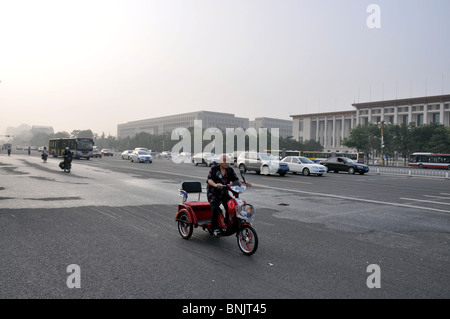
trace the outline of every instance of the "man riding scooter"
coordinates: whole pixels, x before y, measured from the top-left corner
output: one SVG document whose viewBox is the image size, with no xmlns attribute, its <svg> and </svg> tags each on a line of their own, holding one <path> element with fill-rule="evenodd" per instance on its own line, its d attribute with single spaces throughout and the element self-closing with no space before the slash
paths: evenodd
<svg viewBox="0 0 450 319">
<path fill-rule="evenodd" d="M 224 186 L 235 181 L 240 181 L 233 168 L 228 165 L 231 163 L 231 158 L 229 158 L 227 154 L 221 154 L 219 157 L 219 165 L 212 166 L 207 178 L 207 197 L 208 201 L 211 205 L 212 214 L 211 217 L 211 229 L 213 229 L 213 235 L 217 237 L 220 235 L 221 231 L 218 226 L 219 224 L 218 220 L 221 203 L 227 210 L 227 203 L 231 198 Z M 249 187 L 252 185 L 241 180 L 241 183 L 245 184 Z M 226 218 L 226 224 L 228 217 L 228 212 Z M 217 176 L 221 174 L 221 177 Z"/>
<path fill-rule="evenodd" d="M 73 159 L 73 152 L 70 151 L 69 147 L 66 147 L 65 150 L 62 155 L 63 155 L 64 163 L 64 170 L 70 172 L 72 159 Z"/>
</svg>

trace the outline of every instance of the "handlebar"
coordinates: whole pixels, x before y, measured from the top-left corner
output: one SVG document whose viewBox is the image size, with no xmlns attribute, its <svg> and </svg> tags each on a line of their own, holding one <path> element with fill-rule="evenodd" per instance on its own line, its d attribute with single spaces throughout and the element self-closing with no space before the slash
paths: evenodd
<svg viewBox="0 0 450 319">
<path fill-rule="evenodd" d="M 235 185 L 227 184 L 227 188 L 233 192 L 238 194 L 246 192 L 247 186 L 243 185 Z"/>
</svg>

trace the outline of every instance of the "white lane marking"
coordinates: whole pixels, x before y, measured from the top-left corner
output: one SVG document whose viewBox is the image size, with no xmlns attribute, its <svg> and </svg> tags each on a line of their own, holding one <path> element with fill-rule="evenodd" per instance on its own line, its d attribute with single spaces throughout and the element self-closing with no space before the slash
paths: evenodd
<svg viewBox="0 0 450 319">
<path fill-rule="evenodd" d="M 411 208 L 423 210 L 427 210 L 441 212 L 450 213 L 450 210 L 446 210 L 427 207 L 418 206 L 406 204 L 388 202 L 359 198 L 354 198 L 346 196 L 319 193 L 315 192 L 310 192 L 297 190 L 293 190 L 275 187 L 267 186 L 261 186 L 261 187 L 289 192 L 301 193 L 311 195 L 321 196 L 335 198 L 343 199 L 360 202 L 364 202 L 384 205 L 402 207 Z"/>
<path fill-rule="evenodd" d="M 420 202 L 431 203 L 441 205 L 450 205 L 450 203 L 436 202 L 438 201 L 424 200 L 408 198 L 399 198 L 403 200 L 416 201 Z"/>
<path fill-rule="evenodd" d="M 450 200 L 450 197 L 437 196 L 431 195 L 422 195 L 425 197 L 435 198 L 442 199 L 446 199 Z"/>
</svg>

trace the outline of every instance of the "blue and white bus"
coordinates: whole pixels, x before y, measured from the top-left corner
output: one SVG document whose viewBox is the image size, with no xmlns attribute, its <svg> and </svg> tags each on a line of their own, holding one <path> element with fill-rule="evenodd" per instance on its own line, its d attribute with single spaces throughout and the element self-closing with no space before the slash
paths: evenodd
<svg viewBox="0 0 450 319">
<path fill-rule="evenodd" d="M 69 148 L 74 154 L 74 158 L 84 158 L 88 160 L 93 156 L 93 149 L 94 143 L 92 138 L 54 138 L 49 140 L 49 154 L 55 157 L 62 156 L 63 153 L 66 147 L 70 147 Z"/>
</svg>

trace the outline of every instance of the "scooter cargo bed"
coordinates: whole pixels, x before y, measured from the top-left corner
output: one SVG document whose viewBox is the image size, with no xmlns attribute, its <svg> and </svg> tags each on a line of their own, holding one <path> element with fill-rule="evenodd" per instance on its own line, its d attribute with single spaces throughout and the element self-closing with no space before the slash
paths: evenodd
<svg viewBox="0 0 450 319">
<path fill-rule="evenodd" d="M 185 203 L 186 207 L 192 209 L 193 213 L 194 211 L 197 219 L 198 220 L 210 220 L 211 218 L 211 213 L 212 213 L 210 204 L 207 202 L 198 202 L 192 201 L 194 202 L 187 202 Z"/>
</svg>

